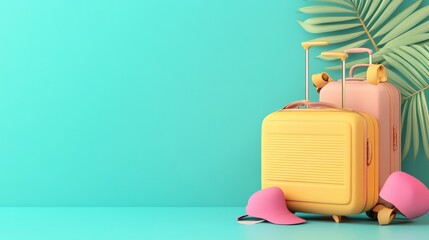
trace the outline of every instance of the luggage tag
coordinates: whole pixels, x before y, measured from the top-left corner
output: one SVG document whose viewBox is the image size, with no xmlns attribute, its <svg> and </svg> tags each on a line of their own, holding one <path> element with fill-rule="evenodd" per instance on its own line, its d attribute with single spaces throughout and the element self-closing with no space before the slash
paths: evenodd
<svg viewBox="0 0 429 240">
<path fill-rule="evenodd" d="M 333 82 L 333 79 L 325 72 L 321 72 L 323 73 L 313 74 L 312 77 L 313 86 L 316 87 L 317 92 L 320 93 L 320 90 L 326 85 L 330 82 Z"/>
</svg>

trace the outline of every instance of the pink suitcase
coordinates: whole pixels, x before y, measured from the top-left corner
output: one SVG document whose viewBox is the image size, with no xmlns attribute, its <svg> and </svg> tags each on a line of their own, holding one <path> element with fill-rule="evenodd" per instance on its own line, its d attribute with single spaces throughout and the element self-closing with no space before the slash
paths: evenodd
<svg viewBox="0 0 429 240">
<path fill-rule="evenodd" d="M 379 187 L 381 189 L 390 174 L 401 169 L 401 134 L 400 136 L 401 126 L 400 124 L 401 114 L 400 93 L 395 86 L 387 82 L 376 84 L 371 84 L 364 78 L 354 78 L 353 75 L 354 70 L 359 67 L 368 67 L 370 64 L 361 64 L 353 66 L 350 70 L 350 76 L 347 80 L 346 100 L 347 108 L 367 113 L 373 116 L 378 120 L 379 126 L 379 157 L 380 161 L 379 170 Z M 342 100 L 341 91 L 341 81 L 335 81 L 329 83 L 320 90 L 320 101 L 331 103 L 341 106 Z M 356 48 L 343 51 L 347 53 L 369 53 L 369 63 L 372 64 L 372 50 L 364 48 Z M 392 207 L 381 199 L 378 202 L 388 207 Z"/>
</svg>

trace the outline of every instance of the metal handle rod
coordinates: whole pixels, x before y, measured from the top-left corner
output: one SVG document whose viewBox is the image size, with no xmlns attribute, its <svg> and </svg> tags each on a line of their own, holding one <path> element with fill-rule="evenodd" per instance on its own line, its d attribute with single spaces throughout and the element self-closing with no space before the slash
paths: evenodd
<svg viewBox="0 0 429 240">
<path fill-rule="evenodd" d="M 334 57 L 339 58 L 342 62 L 342 108 L 345 108 L 346 106 L 346 73 L 345 75 L 346 66 L 345 62 L 348 57 L 348 54 L 346 53 L 334 52 L 324 52 L 323 51 L 322 56 L 329 57 Z"/>
<path fill-rule="evenodd" d="M 346 81 L 345 83 L 346 79 L 346 73 L 345 69 L 346 67 L 345 60 L 342 60 L 342 108 L 346 108 Z"/>
<path fill-rule="evenodd" d="M 302 46 L 305 50 L 305 100 L 309 101 L 309 49 L 314 46 L 324 46 L 330 44 L 326 41 L 309 41 L 307 42 L 302 42 Z"/>
<path fill-rule="evenodd" d="M 305 51 L 306 56 L 305 59 L 305 100 L 309 101 L 309 51 L 307 48 Z"/>
</svg>

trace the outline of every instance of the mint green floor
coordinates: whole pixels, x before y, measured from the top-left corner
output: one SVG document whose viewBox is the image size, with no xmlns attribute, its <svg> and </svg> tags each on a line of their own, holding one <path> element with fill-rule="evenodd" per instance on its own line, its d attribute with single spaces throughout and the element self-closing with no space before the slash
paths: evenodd
<svg viewBox="0 0 429 240">
<path fill-rule="evenodd" d="M 429 235 L 429 214 L 414 221 L 407 221 L 402 218 L 396 221 L 391 225 L 382 227 L 362 216 L 353 217 L 340 224 L 333 223 L 328 217 L 309 215 L 300 215 L 309 220 L 306 224 L 293 226 L 282 226 L 265 223 L 254 225 L 238 225 L 234 219 L 245 210 L 242 208 L 129 208 L 0 208 L 0 240 L 7 240 L 24 239 L 28 240 L 37 239 L 43 240 L 94 239 L 119 239 L 123 240 L 134 239 L 248 239 L 256 240 L 265 239 L 275 240 L 279 239 L 367 239 L 399 239 L 403 240 L 414 239 L 427 239 Z"/>
</svg>

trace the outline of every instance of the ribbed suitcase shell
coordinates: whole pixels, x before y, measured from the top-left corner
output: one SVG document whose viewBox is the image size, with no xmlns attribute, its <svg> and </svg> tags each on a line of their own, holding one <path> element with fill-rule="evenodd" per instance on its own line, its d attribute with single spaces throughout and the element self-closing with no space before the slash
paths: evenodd
<svg viewBox="0 0 429 240">
<path fill-rule="evenodd" d="M 274 186 L 280 187 L 284 192 L 288 207 L 291 211 L 335 215 L 348 215 L 355 214 L 370 210 L 378 201 L 378 128 L 376 119 L 370 115 L 339 109 L 326 109 L 288 109 L 270 114 L 264 119 L 262 127 L 262 189 Z"/>
<path fill-rule="evenodd" d="M 401 129 L 400 120 L 401 116 L 400 109 L 400 94 L 396 87 L 389 83 L 381 83 L 377 85 L 373 85 L 361 80 L 352 78 L 347 80 L 346 99 L 346 108 L 352 109 L 361 112 L 367 113 L 373 116 L 378 120 L 380 145 L 379 148 L 379 157 L 380 161 L 379 174 L 379 189 L 381 189 L 390 174 L 401 169 Z M 342 101 L 341 96 L 341 81 L 336 81 L 328 84 L 320 91 L 320 101 L 331 103 L 340 106 Z M 381 198 L 380 202 L 386 204 Z"/>
</svg>

